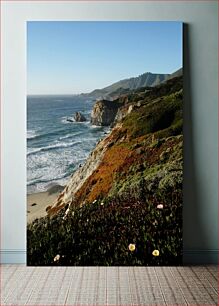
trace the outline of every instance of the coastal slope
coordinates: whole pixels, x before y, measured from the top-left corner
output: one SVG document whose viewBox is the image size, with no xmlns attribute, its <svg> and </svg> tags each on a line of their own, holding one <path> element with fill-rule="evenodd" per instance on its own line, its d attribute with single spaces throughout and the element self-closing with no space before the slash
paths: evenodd
<svg viewBox="0 0 219 306">
<path fill-rule="evenodd" d="M 36 220 L 28 226 L 28 264 L 35 264 L 50 265 L 58 263 L 53 260 L 57 254 L 61 254 L 58 264 L 63 265 L 154 265 L 158 264 L 169 265 L 181 264 L 182 240 L 182 199 L 183 161 L 182 150 L 183 146 L 182 125 L 182 75 L 168 80 L 164 83 L 154 87 L 142 87 L 122 95 L 113 101 L 118 106 L 112 126 L 112 130 L 104 139 L 99 142 L 86 161 L 72 176 L 62 192 L 54 203 L 47 208 L 47 217 Z M 156 258 L 151 254 L 154 249 L 159 250 L 160 257 Z M 131 254 L 128 247 L 132 242 L 135 246 L 135 250 Z"/>
</svg>

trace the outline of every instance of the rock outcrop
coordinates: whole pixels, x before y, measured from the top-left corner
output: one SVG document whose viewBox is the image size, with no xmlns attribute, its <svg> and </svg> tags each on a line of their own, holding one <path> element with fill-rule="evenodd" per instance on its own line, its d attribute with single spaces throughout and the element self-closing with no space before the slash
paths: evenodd
<svg viewBox="0 0 219 306">
<path fill-rule="evenodd" d="M 74 118 L 76 122 L 85 122 L 86 120 L 85 116 L 79 112 L 77 112 L 74 114 Z"/>
<path fill-rule="evenodd" d="M 113 123 L 119 108 L 120 106 L 121 108 L 121 104 L 120 104 L 115 101 L 102 100 L 98 101 L 94 104 L 93 109 L 91 115 L 91 122 L 93 125 L 102 126 L 109 126 Z"/>
<path fill-rule="evenodd" d="M 128 115 L 134 110 L 135 110 L 140 107 L 141 107 L 141 103 L 143 102 L 140 101 L 136 103 L 128 103 L 124 105 L 125 106 L 119 108 L 115 117 L 113 125 L 115 125 L 120 122 Z"/>
<path fill-rule="evenodd" d="M 69 122 L 73 122 L 75 121 L 71 118 L 67 118 L 66 121 Z"/>
</svg>

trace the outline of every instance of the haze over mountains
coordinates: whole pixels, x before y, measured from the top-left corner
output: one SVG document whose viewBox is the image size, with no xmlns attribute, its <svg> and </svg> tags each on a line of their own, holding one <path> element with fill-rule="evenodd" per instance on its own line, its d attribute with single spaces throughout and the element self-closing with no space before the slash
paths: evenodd
<svg viewBox="0 0 219 306">
<path fill-rule="evenodd" d="M 110 98 L 111 96 L 120 95 L 124 93 L 128 90 L 132 90 L 140 88 L 150 86 L 148 87 L 153 87 L 170 79 L 174 77 L 181 76 L 182 74 L 182 68 L 180 68 L 180 69 L 171 74 L 160 74 L 147 72 L 138 76 L 139 77 L 134 77 L 126 79 L 124 79 L 114 83 L 111 85 L 101 89 L 96 89 L 91 92 L 87 94 L 81 94 L 83 95 L 91 97 L 95 99 L 104 98 Z"/>
</svg>

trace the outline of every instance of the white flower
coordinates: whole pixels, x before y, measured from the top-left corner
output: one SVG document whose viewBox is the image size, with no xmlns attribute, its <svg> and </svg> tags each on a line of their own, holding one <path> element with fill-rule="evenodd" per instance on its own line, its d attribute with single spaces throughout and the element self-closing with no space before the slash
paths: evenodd
<svg viewBox="0 0 219 306">
<path fill-rule="evenodd" d="M 70 210 L 69 207 L 65 212 L 65 216 L 64 214 L 63 220 L 65 220 Z"/>
<path fill-rule="evenodd" d="M 69 207 L 65 212 L 65 216 L 67 216 L 70 210 Z"/>
<path fill-rule="evenodd" d="M 54 258 L 54 262 L 59 261 L 60 257 L 60 255 L 58 253 Z"/>
<path fill-rule="evenodd" d="M 153 256 L 159 256 L 159 250 L 154 250 L 152 253 Z"/>
<path fill-rule="evenodd" d="M 93 204 L 97 202 L 96 198 L 93 202 Z"/>
<path fill-rule="evenodd" d="M 129 244 L 129 246 L 128 247 L 131 252 L 135 251 L 136 247 L 135 244 Z"/>
<path fill-rule="evenodd" d="M 159 209 L 163 209 L 163 204 L 158 204 L 157 207 Z"/>
<path fill-rule="evenodd" d="M 101 202 L 100 205 L 103 206 L 104 204 L 104 202 Z"/>
</svg>

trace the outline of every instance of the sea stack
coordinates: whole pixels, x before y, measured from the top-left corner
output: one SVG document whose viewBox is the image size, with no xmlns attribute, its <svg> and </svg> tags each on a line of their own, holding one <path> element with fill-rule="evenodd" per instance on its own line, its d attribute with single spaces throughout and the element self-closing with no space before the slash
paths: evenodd
<svg viewBox="0 0 219 306">
<path fill-rule="evenodd" d="M 74 118 L 76 122 L 85 122 L 86 120 L 85 116 L 79 112 L 77 112 L 74 114 Z"/>
</svg>

